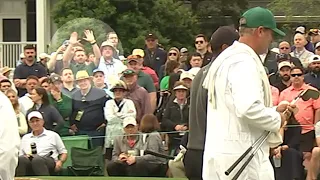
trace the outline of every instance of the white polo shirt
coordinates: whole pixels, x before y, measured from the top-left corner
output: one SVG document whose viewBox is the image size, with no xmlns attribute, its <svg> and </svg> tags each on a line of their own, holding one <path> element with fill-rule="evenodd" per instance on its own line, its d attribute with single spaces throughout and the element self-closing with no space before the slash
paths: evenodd
<svg viewBox="0 0 320 180">
<path fill-rule="evenodd" d="M 63 153 L 67 153 L 67 151 L 64 144 L 62 140 L 58 134 L 52 131 L 44 129 L 43 133 L 37 136 L 34 136 L 32 132 L 27 134 L 23 136 L 22 141 L 21 139 L 20 154 L 18 155 L 22 155 L 31 154 L 31 143 L 36 143 L 37 153 L 39 156 L 43 156 L 47 155 L 51 151 L 54 153 L 50 156 L 56 161 L 58 160 L 58 156 Z"/>
</svg>

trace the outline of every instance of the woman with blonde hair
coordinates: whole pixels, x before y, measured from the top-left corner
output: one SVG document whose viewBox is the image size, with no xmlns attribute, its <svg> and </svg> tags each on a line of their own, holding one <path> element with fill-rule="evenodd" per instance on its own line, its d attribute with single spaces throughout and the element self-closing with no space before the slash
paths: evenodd
<svg viewBox="0 0 320 180">
<path fill-rule="evenodd" d="M 5 94 L 11 102 L 12 105 L 16 114 L 18 125 L 19 133 L 21 137 L 28 132 L 28 127 L 25 116 L 24 115 L 20 110 L 20 106 L 18 101 L 18 97 L 16 91 L 12 89 L 8 89 L 5 93 Z"/>
</svg>

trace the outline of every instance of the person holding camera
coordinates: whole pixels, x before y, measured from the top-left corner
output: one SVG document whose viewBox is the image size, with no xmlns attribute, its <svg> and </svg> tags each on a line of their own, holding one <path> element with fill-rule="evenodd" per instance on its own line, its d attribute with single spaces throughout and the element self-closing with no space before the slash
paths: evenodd
<svg viewBox="0 0 320 180">
<path fill-rule="evenodd" d="M 32 132 L 27 134 L 22 137 L 18 161 L 18 165 L 16 169 L 16 176 L 26 176 L 30 175 L 43 176 L 48 176 L 54 172 L 61 169 L 63 164 L 67 158 L 67 151 L 59 135 L 55 132 L 48 130 L 44 129 L 44 122 L 43 117 L 41 113 L 37 111 L 33 111 L 28 114 L 28 123 L 32 130 Z"/>
</svg>

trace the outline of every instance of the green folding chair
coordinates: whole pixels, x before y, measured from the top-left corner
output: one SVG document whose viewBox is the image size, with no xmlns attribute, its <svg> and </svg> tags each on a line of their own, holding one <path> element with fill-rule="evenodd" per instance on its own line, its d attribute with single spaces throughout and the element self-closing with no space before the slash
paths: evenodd
<svg viewBox="0 0 320 180">
<path fill-rule="evenodd" d="M 68 170 L 75 176 L 103 176 L 104 174 L 104 170 L 103 172 L 104 165 L 102 151 L 102 147 L 97 147 L 93 149 L 85 149 L 76 147 L 72 147 L 71 150 L 71 154 L 72 166 L 68 166 Z"/>
</svg>

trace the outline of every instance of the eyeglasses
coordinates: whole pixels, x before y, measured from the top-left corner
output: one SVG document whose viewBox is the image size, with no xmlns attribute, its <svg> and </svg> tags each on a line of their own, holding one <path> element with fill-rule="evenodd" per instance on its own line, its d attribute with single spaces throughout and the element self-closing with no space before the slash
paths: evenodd
<svg viewBox="0 0 320 180">
<path fill-rule="evenodd" d="M 170 53 L 167 55 L 171 56 L 174 55 L 172 56 L 177 56 L 177 53 Z"/>
<path fill-rule="evenodd" d="M 195 44 L 203 44 L 205 42 L 203 41 L 195 41 Z"/>
<path fill-rule="evenodd" d="M 286 50 L 291 48 L 287 47 L 282 47 L 279 49 L 283 50 L 286 49 Z"/>
<path fill-rule="evenodd" d="M 299 77 L 303 75 L 304 74 L 291 74 L 292 77 Z"/>
</svg>

